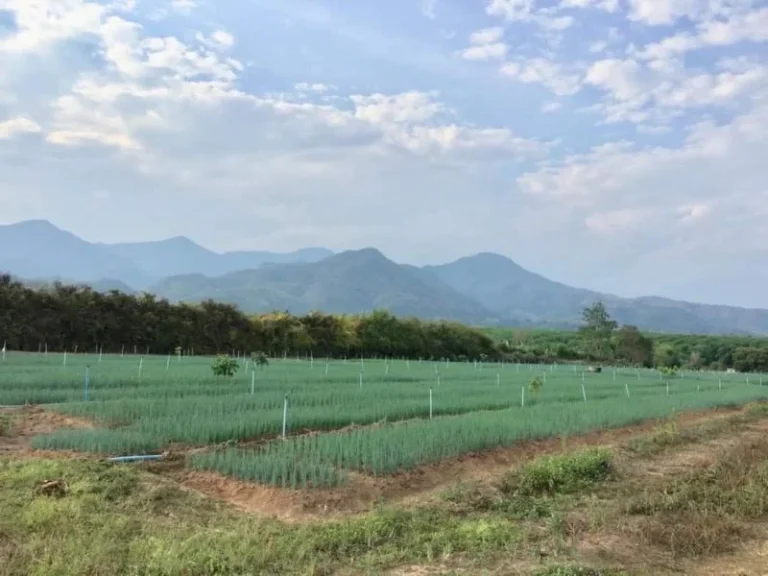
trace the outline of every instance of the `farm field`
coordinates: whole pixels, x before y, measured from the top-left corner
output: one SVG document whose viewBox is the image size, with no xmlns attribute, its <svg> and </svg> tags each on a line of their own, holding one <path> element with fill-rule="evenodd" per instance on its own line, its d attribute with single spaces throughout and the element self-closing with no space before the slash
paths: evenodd
<svg viewBox="0 0 768 576">
<path fill-rule="evenodd" d="M 671 378 L 649 370 L 609 369 L 597 374 L 575 366 L 367 360 L 278 359 L 263 367 L 254 367 L 249 360 L 241 360 L 239 372 L 232 378 L 212 376 L 210 358 L 21 354 L 8 356 L 0 366 L 0 405 L 43 404 L 51 410 L 94 423 L 87 429 L 60 430 L 33 438 L 32 447 L 44 450 L 68 450 L 116 456 L 158 453 L 175 446 L 196 448 L 185 462 L 190 469 L 216 471 L 245 480 L 291 488 L 326 487 L 344 483 L 349 472 L 386 476 L 468 454 L 509 446 L 522 441 L 572 435 L 630 425 L 683 412 L 742 405 L 768 397 L 761 375 L 683 373 Z M 539 391 L 528 386 L 532 377 L 541 379 Z"/>
<path fill-rule="evenodd" d="M 714 574 L 762 575 L 768 495 L 768 409 L 760 375 L 687 373 L 668 380 L 654 371 L 606 369 L 598 375 L 574 367 L 386 361 L 271 360 L 268 367 L 240 371 L 232 379 L 213 377 L 210 358 L 87 356 L 62 355 L 8 354 L 0 371 L 0 574 L 376 574 L 399 575 L 520 574 L 528 576 Z M 167 452 L 167 461 L 121 466 L 105 462 L 104 456 Z M 67 491 L 55 498 L 40 491 L 55 478 Z M 537 395 L 527 387 L 533 376 L 543 380 Z M 281 439 L 286 393 L 288 397 L 285 441 Z M 85 365 L 89 365 L 88 401 L 85 397 Z M 8 410 L 25 402 L 39 406 Z"/>
</svg>

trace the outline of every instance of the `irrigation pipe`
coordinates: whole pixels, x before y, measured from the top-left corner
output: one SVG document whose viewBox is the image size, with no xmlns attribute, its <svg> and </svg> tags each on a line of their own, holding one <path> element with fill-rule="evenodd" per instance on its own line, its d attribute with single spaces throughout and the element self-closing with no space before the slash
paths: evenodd
<svg viewBox="0 0 768 576">
<path fill-rule="evenodd" d="M 132 456 L 128 456 L 116 457 L 108 458 L 107 461 L 117 463 L 142 462 L 142 461 L 159 460 L 163 458 L 163 455 L 134 455 Z"/>
</svg>

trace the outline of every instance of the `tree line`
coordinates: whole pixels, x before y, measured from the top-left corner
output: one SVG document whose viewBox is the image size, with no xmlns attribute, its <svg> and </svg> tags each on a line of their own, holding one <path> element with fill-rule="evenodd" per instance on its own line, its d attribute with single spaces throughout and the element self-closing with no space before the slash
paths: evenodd
<svg viewBox="0 0 768 576">
<path fill-rule="evenodd" d="M 573 362 L 673 367 L 768 372 L 768 340 L 748 337 L 643 334 L 634 326 L 618 326 L 599 302 L 584 310 L 582 328 L 577 332 L 540 330 L 478 329 L 453 322 L 430 322 L 412 318 L 397 318 L 384 310 L 362 315 L 336 315 L 314 312 L 300 317 L 284 312 L 248 316 L 234 306 L 209 300 L 198 304 L 173 304 L 150 294 L 130 295 L 116 291 L 101 293 L 84 286 L 73 286 L 57 283 L 45 288 L 33 288 L 0 274 L 0 340 L 11 350 L 36 351 L 45 346 L 52 351 L 97 351 L 112 353 L 123 351 L 161 354 L 174 353 L 215 354 L 264 352 L 270 356 L 297 355 L 323 357 L 381 357 L 468 360 L 501 360 L 526 363 Z"/>
<path fill-rule="evenodd" d="M 505 353 L 522 361 L 533 362 L 577 362 L 619 364 L 650 367 L 721 370 L 732 368 L 741 372 L 768 372 L 768 339 L 749 336 L 660 334 L 642 333 L 634 326 L 619 326 L 610 318 L 601 302 L 584 309 L 582 328 L 578 331 L 534 330 L 488 328 L 483 331 L 498 341 Z"/>
<path fill-rule="evenodd" d="M 285 312 L 248 316 L 232 305 L 207 300 L 199 304 L 174 304 L 150 294 L 130 295 L 116 291 L 101 293 L 84 286 L 72 286 L 56 283 L 48 287 L 33 289 L 3 274 L 0 278 L 0 340 L 11 350 L 38 351 L 44 346 L 51 351 L 102 351 L 109 354 L 121 351 L 162 354 L 172 353 L 180 349 L 186 353 L 209 355 L 238 351 L 244 353 L 263 352 L 272 356 L 313 354 L 318 357 L 391 357 L 465 359 L 499 359 L 499 348 L 491 337 L 476 329 L 452 322 L 427 322 L 412 318 L 397 318 L 384 310 L 357 316 L 333 315 L 316 312 L 299 317 Z"/>
</svg>

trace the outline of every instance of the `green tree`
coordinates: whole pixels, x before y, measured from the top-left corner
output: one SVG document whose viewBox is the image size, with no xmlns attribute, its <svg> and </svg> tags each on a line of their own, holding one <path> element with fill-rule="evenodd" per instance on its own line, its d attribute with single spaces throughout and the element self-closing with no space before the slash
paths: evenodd
<svg viewBox="0 0 768 576">
<path fill-rule="evenodd" d="M 615 333 L 615 341 L 616 359 L 632 365 L 650 367 L 653 365 L 653 343 L 651 339 L 643 335 L 636 326 L 624 325 Z"/>
<path fill-rule="evenodd" d="M 591 306 L 584 309 L 582 314 L 583 324 L 579 330 L 581 336 L 585 343 L 587 350 L 595 357 L 599 359 L 608 358 L 611 356 L 611 338 L 614 331 L 617 327 L 617 323 L 611 318 L 602 302 L 597 302 Z"/>
<path fill-rule="evenodd" d="M 654 356 L 657 367 L 674 368 L 679 367 L 681 364 L 680 354 L 673 345 L 666 343 L 662 343 L 657 345 L 654 352 Z"/>
</svg>

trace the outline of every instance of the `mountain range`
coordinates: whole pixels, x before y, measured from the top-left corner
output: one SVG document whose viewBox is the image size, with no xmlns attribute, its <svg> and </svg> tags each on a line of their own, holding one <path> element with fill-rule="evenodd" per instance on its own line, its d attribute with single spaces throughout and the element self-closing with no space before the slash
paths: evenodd
<svg viewBox="0 0 768 576">
<path fill-rule="evenodd" d="M 685 333 L 768 334 L 768 310 L 699 304 L 657 297 L 625 298 L 561 284 L 524 269 L 506 257 L 486 252 L 441 265 L 420 267 L 395 263 L 373 248 L 338 253 L 322 248 L 309 248 L 287 253 L 255 251 L 216 253 L 182 236 L 160 241 L 123 244 L 90 243 L 45 221 L 35 220 L 0 227 L 0 270 L 36 285 L 54 280 L 89 284 L 97 290 L 146 291 L 173 301 L 196 302 L 207 298 L 236 304 L 246 312 L 285 310 L 299 314 L 315 310 L 336 313 L 358 313 L 378 309 L 428 319 L 450 319 L 478 325 L 534 326 L 572 329 L 580 323 L 582 309 L 598 300 L 604 302 L 611 315 L 622 324 L 633 324 L 645 330 Z"/>
</svg>

